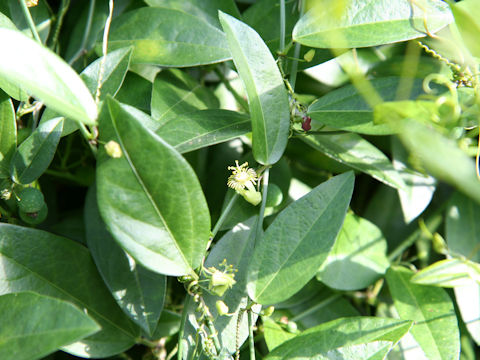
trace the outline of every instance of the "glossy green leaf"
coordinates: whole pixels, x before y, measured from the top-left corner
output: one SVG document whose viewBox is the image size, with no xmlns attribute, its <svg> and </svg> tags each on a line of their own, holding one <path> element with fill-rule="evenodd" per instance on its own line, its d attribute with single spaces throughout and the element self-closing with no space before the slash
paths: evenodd
<svg viewBox="0 0 480 360">
<path fill-rule="evenodd" d="M 159 127 L 155 132 L 180 153 L 184 153 L 212 145 L 230 140 L 240 136 L 244 135 L 250 131 L 251 124 L 250 119 L 247 115 L 227 110 L 216 109 L 214 110 L 201 110 L 194 112 L 181 115 L 177 118 Z"/>
<path fill-rule="evenodd" d="M 385 239 L 379 228 L 372 223 L 350 212 L 346 217 L 343 225 L 333 247 L 318 273 L 317 278 L 331 288 L 342 290 L 358 290 L 366 287 L 372 284 L 383 275 L 389 266 L 389 262 L 386 256 L 387 244 Z"/>
<path fill-rule="evenodd" d="M 353 173 L 349 172 L 337 176 L 319 185 L 306 195 L 293 203 L 280 213 L 266 231 L 264 236 L 257 240 L 256 247 L 249 266 L 248 283 L 248 294 L 256 302 L 262 304 L 271 304 L 285 300 L 297 292 L 313 277 L 327 257 L 341 228 L 353 190 L 354 180 Z"/>
<path fill-rule="evenodd" d="M 99 275 L 88 251 L 84 246 L 73 241 L 39 230 L 6 224 L 0 224 L 0 294 L 27 291 L 33 291 L 43 295 L 51 296 L 71 302 L 86 312 L 102 327 L 101 331 L 82 340 L 62 348 L 68 352 L 81 357 L 106 357 L 114 355 L 126 350 L 134 344 L 139 331 L 128 319 L 117 305 Z"/>
<path fill-rule="evenodd" d="M 480 265 L 465 259 L 445 259 L 434 263 L 416 273 L 411 279 L 411 281 L 417 284 L 444 287 L 475 286 L 474 281 L 480 282 Z"/>
<path fill-rule="evenodd" d="M 88 193 L 85 205 L 85 226 L 87 243 L 99 271 L 111 293 L 123 311 L 149 335 L 152 335 L 156 328 L 163 308 L 166 288 L 166 277 L 148 270 L 138 264 L 127 254 L 123 251 L 108 232 L 98 210 L 95 187 L 91 187 Z"/>
<path fill-rule="evenodd" d="M 405 223 L 409 223 L 420 215 L 427 207 L 430 203 L 436 188 L 436 180 L 427 174 L 423 174 L 408 167 L 408 154 L 397 138 L 392 138 L 392 148 L 393 166 L 400 174 L 404 181 L 405 185 L 403 189 L 397 189 L 404 218 Z"/>
<path fill-rule="evenodd" d="M 181 315 L 167 310 L 163 310 L 160 317 L 157 327 L 153 335 L 152 334 L 152 339 L 159 339 L 163 337 L 168 337 L 173 335 L 177 333 L 180 329 Z"/>
<path fill-rule="evenodd" d="M 1 11 L 5 9 L 0 8 L 0 27 L 3 28 L 7 28 L 13 30 L 18 30 L 18 29 L 9 17 L 2 13 Z"/>
<path fill-rule="evenodd" d="M 104 62 L 104 70 L 102 78 L 101 87 L 100 100 L 104 100 L 108 94 L 114 97 L 120 88 L 124 80 L 129 67 L 131 55 L 132 55 L 132 48 L 122 48 L 115 51 L 108 53 Z M 95 96 L 96 93 L 100 68 L 103 58 L 103 56 L 92 63 L 82 72 L 80 76 L 85 83 L 91 94 Z"/>
<path fill-rule="evenodd" d="M 122 86 L 116 96 L 116 99 L 122 103 L 130 105 L 148 113 L 150 112 L 151 105 L 152 89 L 152 83 L 146 79 L 132 72 L 128 72 L 126 76 Z"/>
<path fill-rule="evenodd" d="M 111 98 L 107 98 L 102 110 L 100 121 L 100 140 L 106 143 L 113 140 L 121 146 L 122 154 L 121 158 L 110 158 L 102 147 L 99 152 L 97 163 L 97 195 L 100 212 L 110 232 L 119 243 L 135 260 L 152 271 L 169 275 L 180 275 L 189 274 L 201 263 L 210 232 L 210 219 L 207 204 L 197 178 L 191 167 L 181 155 L 159 137 L 147 129 L 123 106 Z"/>
<path fill-rule="evenodd" d="M 112 22 L 109 40 L 109 51 L 133 45 L 134 49 L 131 63 L 138 63 L 177 67 L 195 66 L 216 63 L 229 60 L 231 56 L 223 33 L 217 28 L 192 15 L 174 9 L 151 7 L 144 7 L 129 12 L 117 18 Z"/>
<path fill-rule="evenodd" d="M 273 164 L 279 160 L 283 153 L 286 146 L 290 124 L 289 105 L 287 93 L 280 73 L 276 63 L 262 39 L 252 28 L 238 20 L 224 13 L 220 13 L 220 20 L 226 34 L 233 60 L 246 89 L 249 105 L 252 124 L 253 152 L 256 161 L 262 164 Z"/>
<path fill-rule="evenodd" d="M 256 231 L 257 217 L 253 217 L 246 221 L 238 224 L 221 238 L 212 250 L 205 263 L 205 267 L 213 267 L 219 268 L 219 264 L 225 259 L 229 265 L 233 265 L 234 268 L 238 270 L 235 274 L 235 278 L 236 284 L 221 297 L 208 293 L 204 293 L 203 297 L 212 314 L 214 326 L 218 333 L 218 338 L 222 349 L 230 354 L 234 354 L 236 347 L 236 343 L 242 344 L 246 339 L 248 335 L 248 317 L 245 313 L 239 316 L 240 310 L 245 308 L 248 304 L 248 298 L 246 288 L 246 280 L 247 268 L 249 260 L 253 251 L 254 241 L 254 235 Z M 195 318 L 195 310 L 197 306 L 192 300 L 188 312 L 184 340 L 188 345 L 188 350 L 184 354 L 188 359 L 196 345 L 194 341 L 198 324 Z M 230 312 L 235 314 L 231 316 L 220 316 L 217 311 L 215 305 L 216 301 L 221 299 L 228 307 Z M 237 322 L 240 321 L 238 339 L 237 338 Z M 261 307 L 255 306 L 254 311 L 259 312 Z M 241 316 L 240 320 L 237 319 Z"/>
<path fill-rule="evenodd" d="M 411 328 L 413 322 L 386 318 L 364 317 L 353 317 L 349 318 L 341 318 L 309 329 L 292 339 L 287 341 L 278 347 L 267 356 L 265 360 L 283 360 L 326 359 L 382 359 L 388 352 Z M 377 352 L 381 352 L 382 356 L 374 357 Z"/>
<path fill-rule="evenodd" d="M 449 24 L 453 19 L 447 4 L 439 0 L 420 0 L 413 2 L 406 0 L 398 0 L 393 3 L 387 0 L 378 0 L 374 2 L 367 0 L 348 0 L 342 1 L 326 0 L 311 8 L 298 22 L 293 31 L 293 39 L 301 44 L 321 48 L 350 48 L 374 46 L 413 39 L 426 36 L 427 28 L 430 33 L 434 33 Z"/>
<path fill-rule="evenodd" d="M 480 23 L 479 19 L 480 13 L 478 5 L 480 4 L 475 0 L 464 0 L 459 3 L 448 1 L 449 4 L 455 19 L 456 24 L 463 40 L 473 56 L 478 57 L 480 56 L 480 46 L 477 40 L 477 35 L 480 31 Z"/>
<path fill-rule="evenodd" d="M 20 86 L 23 90 L 36 97 L 62 115 L 87 124 L 94 124 L 97 117 L 97 107 L 91 95 L 80 77 L 58 56 L 28 37 L 16 31 L 0 28 L 0 53 L 9 55 L 0 57 L 0 77 Z"/>
<path fill-rule="evenodd" d="M 240 14 L 238 8 L 233 0 L 207 0 L 209 1 L 201 0 L 144 0 L 149 6 L 163 7 L 180 10 L 200 18 L 206 22 L 221 29 L 221 26 L 218 17 L 218 9 L 237 18 L 240 18 Z"/>
<path fill-rule="evenodd" d="M 369 142 L 358 135 L 353 133 L 343 134 L 334 134 L 330 135 L 327 133 L 320 135 L 310 135 L 301 138 L 306 143 L 331 158 L 339 162 L 347 165 L 356 170 L 359 170 L 388 185 L 395 188 L 402 188 L 405 186 L 403 180 L 400 175 L 394 168 L 387 156 Z"/>
<path fill-rule="evenodd" d="M 10 162 L 16 149 L 16 119 L 12 101 L 10 99 L 4 92 L 0 90 L 0 178 L 8 178 L 10 174 Z"/>
<path fill-rule="evenodd" d="M 314 120 L 312 125 L 326 125 L 333 128 L 370 135 L 386 135 L 395 133 L 395 129 L 388 124 L 378 124 L 374 123 L 373 110 L 367 103 L 362 96 L 353 85 L 348 85 L 339 89 L 331 91 L 326 95 L 320 98 L 310 105 L 308 109 L 308 115 Z M 387 78 L 372 79 L 371 84 L 376 91 L 381 94 L 385 101 L 391 101 L 395 98 L 400 82 L 400 78 L 396 77 L 385 77 Z M 422 87 L 422 81 L 416 80 L 413 85 L 412 89 L 411 98 L 415 98 L 423 92 Z M 317 120 L 320 124 L 316 124 Z"/>
<path fill-rule="evenodd" d="M 45 0 L 38 1 L 37 5 L 29 8 L 29 11 L 33 21 L 36 25 L 37 31 L 42 42 L 45 43 L 50 32 L 52 21 L 50 18 L 50 12 Z M 0 6 L 0 12 L 8 16 L 18 29 L 28 36 L 33 37 L 27 20 L 20 4 L 18 0 L 3 0 Z"/>
<path fill-rule="evenodd" d="M 394 301 L 395 307 L 401 319 L 410 320 L 414 320 L 415 324 L 411 331 L 412 334 L 421 347 L 428 359 L 457 359 L 460 351 L 460 342 L 458 325 L 453 305 L 449 296 L 445 290 L 440 288 L 413 284 L 410 280 L 414 272 L 402 267 L 393 267 L 388 270 L 386 277 L 389 289 Z"/>
<path fill-rule="evenodd" d="M 461 150 L 454 141 L 444 136 L 434 129 L 410 119 L 406 119 L 399 124 L 401 129 L 400 138 L 410 153 L 415 154 L 415 158 L 419 160 L 421 164 L 427 171 L 438 179 L 447 182 L 474 199 L 480 203 L 480 183 L 476 175 L 474 163 L 471 158 Z"/>
<path fill-rule="evenodd" d="M 296 336 L 296 335 L 287 331 L 280 325 L 272 319 L 266 317 L 262 317 L 262 321 L 263 325 L 265 342 L 266 342 L 269 351 L 271 351 L 283 343 L 292 338 Z"/>
<path fill-rule="evenodd" d="M 26 139 L 20 145 L 13 156 L 11 167 L 11 174 L 14 181 L 20 184 L 29 184 L 41 176 L 50 164 L 55 154 L 56 149 L 62 133 L 63 125 L 63 118 L 55 118 L 42 124 Z"/>
<path fill-rule="evenodd" d="M 480 233 L 478 220 L 480 216 L 480 205 L 471 199 L 457 192 L 452 198 L 447 210 L 446 221 L 446 239 L 449 250 L 475 262 L 480 264 L 480 254 L 478 250 L 480 245 Z M 459 287 L 454 289 L 456 301 L 460 311 L 463 320 L 466 325 L 469 332 L 476 343 L 480 345 L 480 285 L 470 283 L 465 286 Z"/>
<path fill-rule="evenodd" d="M 171 69 L 160 72 L 155 79 L 153 86 L 151 104 L 151 113 L 153 118 L 163 124 L 175 119 L 180 115 L 198 110 L 213 108 L 220 108 L 219 103 L 214 94 L 207 88 L 200 84 L 186 73 L 177 69 Z"/>
<path fill-rule="evenodd" d="M 21 293 L 8 294 L 0 296 L 0 316 L 2 323 L 0 330 L 0 355 L 1 359 L 30 360 L 39 359 L 63 346 L 79 340 L 100 330 L 99 326 L 85 313 L 70 303 L 57 299 L 29 292 L 19 292 Z"/>
</svg>

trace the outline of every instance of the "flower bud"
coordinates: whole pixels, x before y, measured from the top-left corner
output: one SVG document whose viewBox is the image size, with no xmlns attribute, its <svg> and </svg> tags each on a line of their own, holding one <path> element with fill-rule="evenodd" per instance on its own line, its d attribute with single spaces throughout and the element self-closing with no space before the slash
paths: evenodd
<svg viewBox="0 0 480 360">
<path fill-rule="evenodd" d="M 313 49 L 311 49 L 304 54 L 304 59 L 306 62 L 310 62 L 312 61 L 314 56 L 315 56 L 315 50 Z"/>
<path fill-rule="evenodd" d="M 234 274 L 225 273 L 216 269 L 211 276 L 209 289 L 216 295 L 221 297 L 230 288 L 237 282 L 234 279 Z"/>
<path fill-rule="evenodd" d="M 217 311 L 220 316 L 228 315 L 229 311 L 229 309 L 228 307 L 223 301 L 219 300 L 216 303 L 216 307 Z"/>
<path fill-rule="evenodd" d="M 264 316 L 268 317 L 272 315 L 275 309 L 274 306 L 270 306 L 266 308 L 267 309 L 262 310 L 261 314 Z"/>
<path fill-rule="evenodd" d="M 286 327 L 286 330 L 291 333 L 293 333 L 297 332 L 298 328 L 296 323 L 292 321 L 289 321 Z"/>
<path fill-rule="evenodd" d="M 436 233 L 433 235 L 432 242 L 432 243 L 434 251 L 440 254 L 446 254 L 448 253 L 448 249 L 444 239 L 443 238 L 440 234 Z"/>
<path fill-rule="evenodd" d="M 115 158 L 120 158 L 122 155 L 122 151 L 120 146 L 116 141 L 112 140 L 111 140 L 105 144 L 105 148 L 106 152 L 110 157 Z"/>
</svg>

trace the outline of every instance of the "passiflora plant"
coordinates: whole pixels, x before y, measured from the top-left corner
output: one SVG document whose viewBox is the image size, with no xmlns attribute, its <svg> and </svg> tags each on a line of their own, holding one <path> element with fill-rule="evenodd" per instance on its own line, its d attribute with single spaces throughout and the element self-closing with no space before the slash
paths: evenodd
<svg viewBox="0 0 480 360">
<path fill-rule="evenodd" d="M 3 0 L 0 5 L 0 359 L 10 360 L 98 358 L 127 359 L 406 359 L 476 359 L 480 353 L 480 224 L 479 117 L 480 1 L 402 0 L 96 0 Z"/>
</svg>

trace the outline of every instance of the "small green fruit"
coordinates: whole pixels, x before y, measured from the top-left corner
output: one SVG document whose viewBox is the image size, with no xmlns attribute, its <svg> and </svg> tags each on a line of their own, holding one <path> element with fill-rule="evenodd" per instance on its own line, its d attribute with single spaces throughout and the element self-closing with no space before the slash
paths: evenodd
<svg viewBox="0 0 480 360">
<path fill-rule="evenodd" d="M 46 204 L 44 204 L 42 208 L 37 212 L 32 212 L 28 213 L 21 210 L 19 210 L 19 213 L 21 220 L 28 224 L 35 225 L 42 223 L 46 218 L 48 214 L 48 208 Z"/>
<path fill-rule="evenodd" d="M 292 321 L 289 321 L 286 327 L 286 329 L 289 333 L 293 333 L 297 332 L 298 328 L 296 323 Z"/>
<path fill-rule="evenodd" d="M 35 188 L 29 187 L 24 189 L 18 194 L 19 202 L 19 209 L 26 213 L 35 213 L 40 211 L 45 204 L 44 197 L 41 191 Z"/>
</svg>

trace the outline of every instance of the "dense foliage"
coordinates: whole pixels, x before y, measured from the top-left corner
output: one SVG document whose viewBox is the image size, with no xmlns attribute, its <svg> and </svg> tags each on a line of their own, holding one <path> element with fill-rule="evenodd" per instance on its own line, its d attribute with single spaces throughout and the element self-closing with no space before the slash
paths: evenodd
<svg viewBox="0 0 480 360">
<path fill-rule="evenodd" d="M 132 359 L 397 359 L 476 359 L 480 342 L 480 197 L 479 148 L 480 90 L 479 68 L 480 0 L 447 1 L 435 0 L 38 0 L 2 0 L 0 10 L 0 360 L 101 358 Z"/>
</svg>

